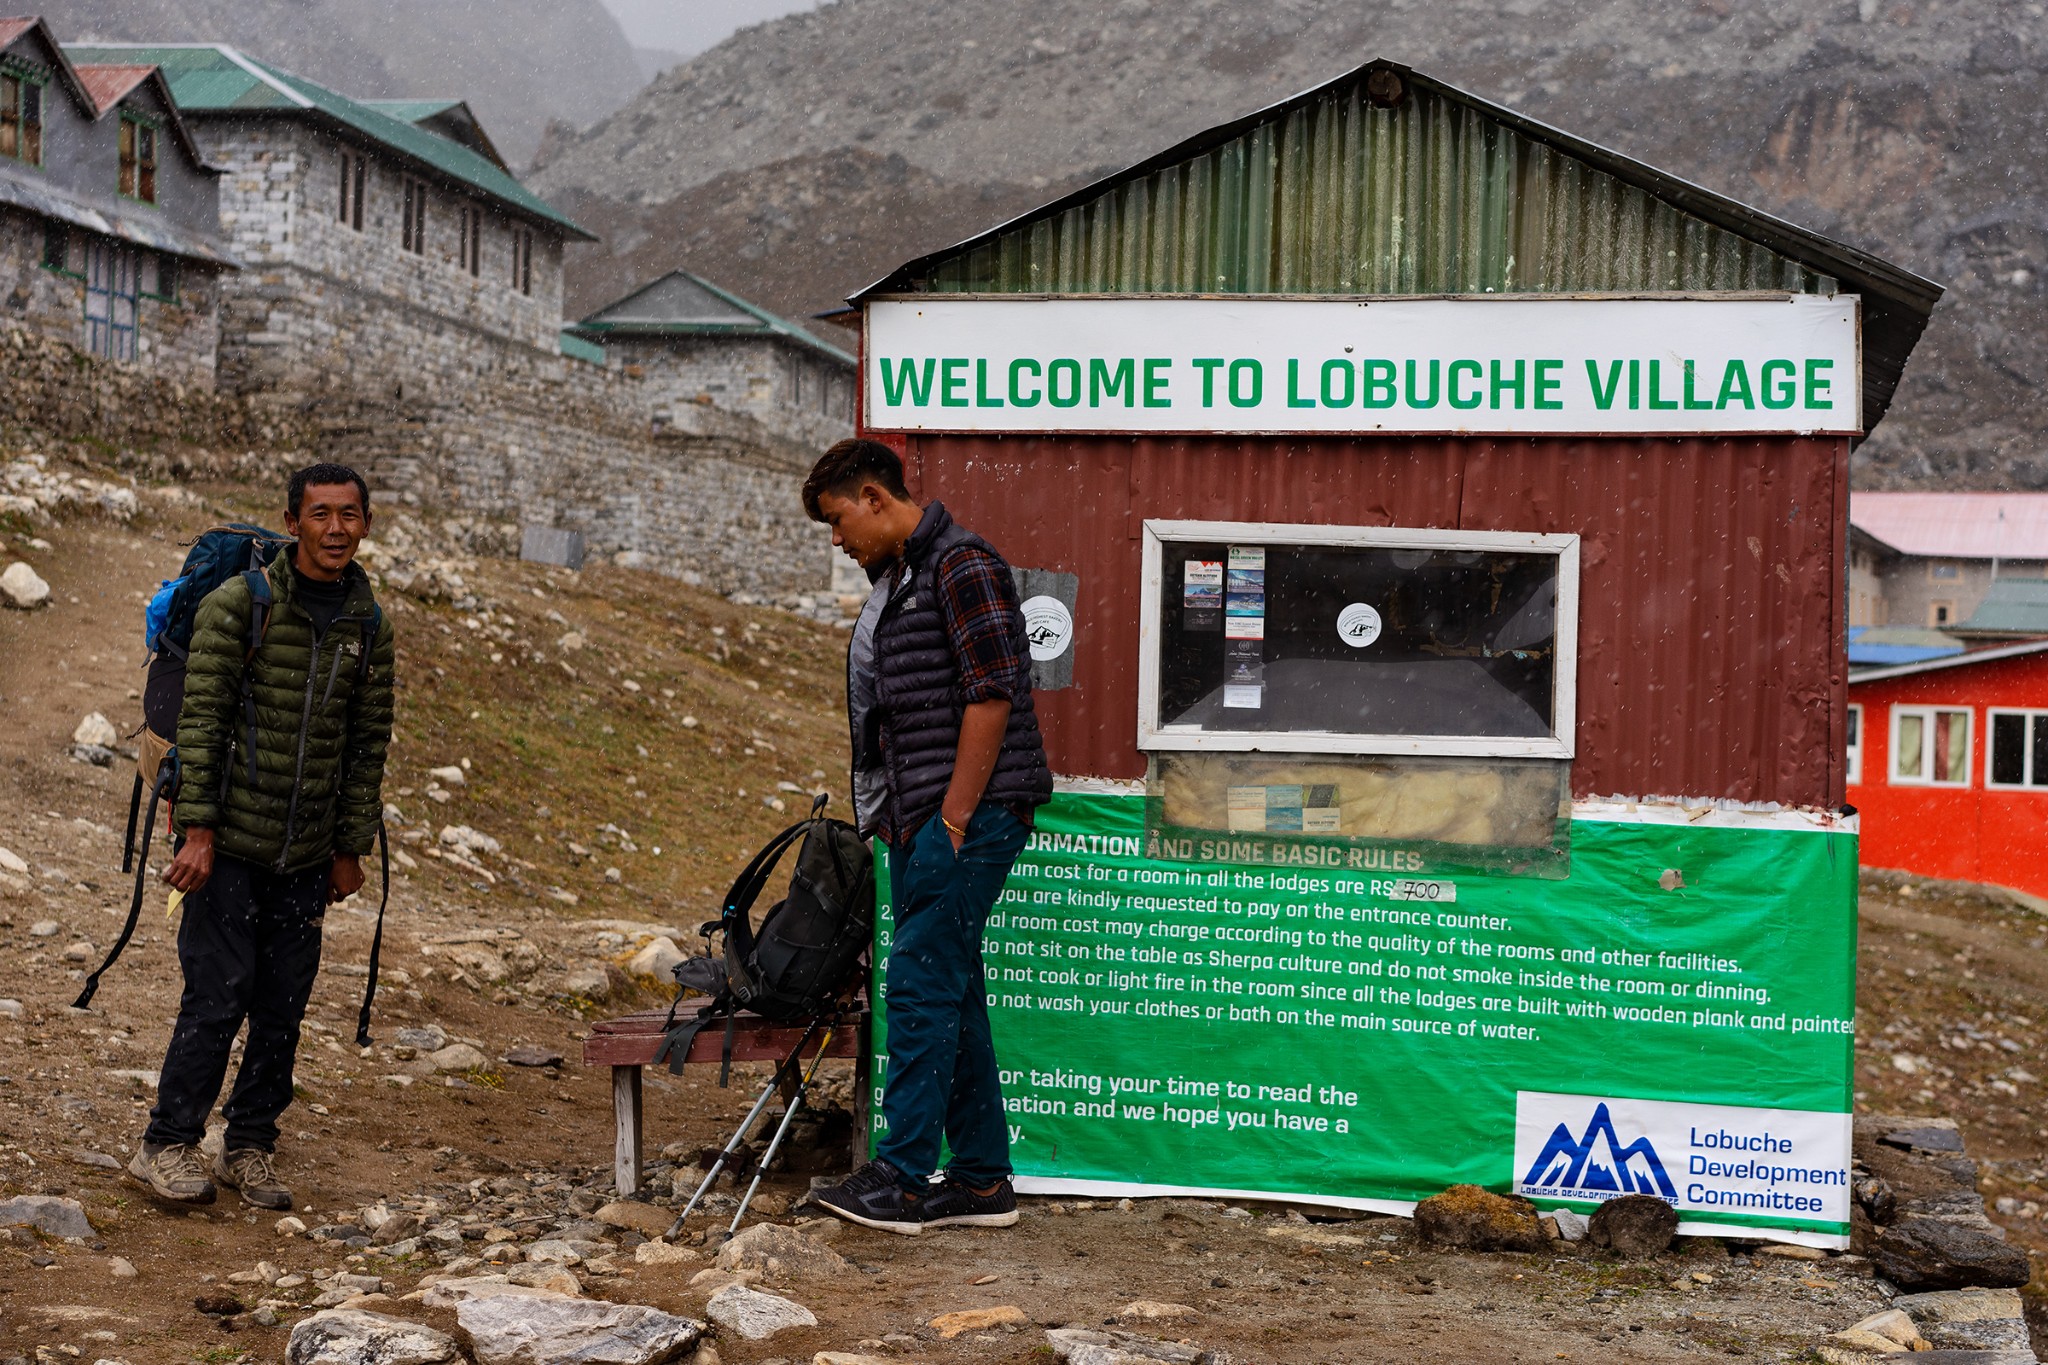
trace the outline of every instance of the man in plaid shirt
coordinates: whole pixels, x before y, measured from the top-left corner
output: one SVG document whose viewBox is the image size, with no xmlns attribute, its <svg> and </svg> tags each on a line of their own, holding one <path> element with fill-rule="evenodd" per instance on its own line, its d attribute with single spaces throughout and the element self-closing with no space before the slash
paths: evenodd
<svg viewBox="0 0 2048 1365">
<path fill-rule="evenodd" d="M 1017 1219 L 999 1074 L 987 1017 L 981 941 L 986 920 L 1029 834 L 1035 807 L 1050 798 L 1051 782 L 1032 702 L 1029 652 L 1013 573 L 994 547 L 955 523 L 942 504 L 920 505 L 908 495 L 900 459 L 891 448 L 869 439 L 834 445 L 818 462 L 802 490 L 807 513 L 832 527 L 832 539 L 865 569 L 875 586 L 852 635 L 848 668 L 854 802 L 860 830 L 888 845 L 894 928 L 886 979 L 888 1062 L 882 1109 L 886 1130 L 871 1161 L 843 1183 L 814 1193 L 813 1200 L 851 1222 L 907 1234 L 945 1225 L 1010 1226 Z M 953 1153 L 949 1168 L 936 1172 L 942 1135 Z"/>
</svg>

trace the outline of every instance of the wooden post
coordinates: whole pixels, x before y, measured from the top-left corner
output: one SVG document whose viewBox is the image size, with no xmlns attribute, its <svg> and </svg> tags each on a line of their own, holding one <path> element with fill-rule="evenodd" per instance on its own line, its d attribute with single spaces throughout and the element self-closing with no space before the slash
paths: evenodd
<svg viewBox="0 0 2048 1365">
<path fill-rule="evenodd" d="M 630 1197 L 640 1189 L 642 1164 L 642 1068 L 638 1065 L 614 1065 L 611 1070 L 615 1123 L 615 1187 L 619 1197 Z"/>
</svg>

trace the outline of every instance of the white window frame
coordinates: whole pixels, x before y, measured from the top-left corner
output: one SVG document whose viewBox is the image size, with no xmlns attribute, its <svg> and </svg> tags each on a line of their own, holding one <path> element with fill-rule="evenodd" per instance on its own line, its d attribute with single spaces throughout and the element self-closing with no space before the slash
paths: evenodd
<svg viewBox="0 0 2048 1365">
<path fill-rule="evenodd" d="M 1259 751 L 1309 753 L 1570 758 L 1574 756 L 1580 536 L 1564 534 L 1148 519 L 1143 524 L 1143 538 L 1137 743 L 1141 750 Z M 1542 738 L 1445 735 L 1362 735 L 1321 731 L 1233 731 L 1157 725 L 1164 543 L 1170 540 L 1269 546 L 1457 550 L 1549 554 L 1557 556 L 1556 656 L 1551 735 Z"/>
<path fill-rule="evenodd" d="M 1970 775 L 1974 770 L 1975 712 L 1972 706 L 1961 704 L 1895 705 L 1890 707 L 1887 764 L 1889 785 L 1966 789 L 1972 785 Z M 1922 769 L 1931 766 L 1933 757 L 1932 727 L 1937 713 L 1961 712 L 1966 718 L 1964 741 L 1966 750 L 1964 766 L 1965 778 L 1962 782 L 1939 781 L 1926 776 L 1901 774 L 1898 767 L 1900 722 L 1906 716 L 1918 716 L 1923 719 Z"/>
<path fill-rule="evenodd" d="M 2048 710 L 2036 708 L 1990 707 L 1986 712 L 1983 770 L 1985 787 L 1989 790 L 2024 792 L 2048 795 L 2048 784 L 2034 784 L 2032 728 L 2036 724 L 2048 724 Z M 1992 732 L 1996 719 L 2002 716 L 2027 717 L 2029 722 L 2023 749 L 2023 780 L 2018 784 L 1994 781 L 1992 773 Z"/>
<path fill-rule="evenodd" d="M 1847 710 L 1853 719 L 1856 737 L 1854 742 L 1847 745 L 1847 785 L 1861 785 L 1863 780 L 1863 751 L 1867 741 L 1867 731 L 1865 727 L 1864 706 L 1859 703 L 1849 703 Z"/>
</svg>

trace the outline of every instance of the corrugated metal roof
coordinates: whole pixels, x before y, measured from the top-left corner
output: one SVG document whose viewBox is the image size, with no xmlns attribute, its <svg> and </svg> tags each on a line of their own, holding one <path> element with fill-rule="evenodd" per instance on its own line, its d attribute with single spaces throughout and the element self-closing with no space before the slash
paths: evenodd
<svg viewBox="0 0 2048 1365">
<path fill-rule="evenodd" d="M 853 297 L 912 291 L 1087 294 L 1268 293 L 1377 295 L 1594 292 L 1852 291 L 1862 295 L 1866 431 L 1880 419 L 1942 287 L 1901 268 L 1390 62 L 1374 61 L 1325 85 L 1206 133 L 958 245 L 913 261 Z"/>
<path fill-rule="evenodd" d="M 307 79 L 247 56 L 230 46 L 215 44 L 121 44 L 72 44 L 68 49 L 75 59 L 91 62 L 145 61 L 162 67 L 178 107 L 189 115 L 246 112 L 300 113 L 323 119 L 369 139 L 417 167 L 475 192 L 524 217 L 545 221 L 569 235 L 593 242 L 598 239 L 524 186 L 506 170 L 478 152 Z"/>
<path fill-rule="evenodd" d="M 2009 559 L 2048 560 L 2048 493 L 1963 492 L 1947 493 L 1905 492 L 1856 492 L 1851 499 L 1851 524 L 1900 552 L 1911 555 L 1971 559 Z"/>
<path fill-rule="evenodd" d="M 417 123 L 452 109 L 465 106 L 463 101 L 451 98 L 427 98 L 423 99 L 367 99 L 359 101 L 365 106 L 409 123 Z"/>
<path fill-rule="evenodd" d="M 34 17 L 10 17 L 0 19 L 0 48 L 7 45 L 40 22 Z"/>
<path fill-rule="evenodd" d="M 1847 658 L 1852 667 L 1907 663 L 1959 654 L 1966 648 L 1962 643 L 1933 629 L 1908 627 L 1851 627 L 1847 633 Z"/>
<path fill-rule="evenodd" d="M 151 206 L 111 197 L 90 199 L 56 189 L 47 178 L 0 160 L 0 203 L 179 257 L 236 268 L 241 264 L 218 239 L 187 230 Z"/>
<path fill-rule="evenodd" d="M 1991 582 L 1984 597 L 1970 617 L 1952 627 L 1956 633 L 1965 635 L 2048 636 L 2048 580 L 1999 577 Z"/>
<path fill-rule="evenodd" d="M 595 338 L 610 336 L 751 335 L 781 337 L 850 367 L 857 364 L 854 357 L 793 323 L 689 271 L 676 269 L 589 315 L 565 330 Z"/>
</svg>

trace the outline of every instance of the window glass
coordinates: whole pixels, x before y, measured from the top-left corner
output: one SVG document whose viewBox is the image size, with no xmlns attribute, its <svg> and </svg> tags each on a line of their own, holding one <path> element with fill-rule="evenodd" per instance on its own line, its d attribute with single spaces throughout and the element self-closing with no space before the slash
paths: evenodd
<svg viewBox="0 0 2048 1365">
<path fill-rule="evenodd" d="M 21 103 L 23 82 L 12 76 L 0 75 L 0 155 L 16 157 L 21 155 Z"/>
<path fill-rule="evenodd" d="M 2031 752 L 2030 785 L 2048 788 L 2048 714 L 2036 713 L 2031 716 Z"/>
<path fill-rule="evenodd" d="M 1961 711 L 1942 711 L 1936 713 L 1935 746 L 1935 781 L 1947 783 L 1968 783 L 1968 713 Z"/>
<path fill-rule="evenodd" d="M 1853 704 L 1848 707 L 1846 731 L 1847 745 L 1847 782 L 1852 785 L 1861 783 L 1862 777 L 1862 753 L 1861 734 L 1862 706 Z"/>
<path fill-rule="evenodd" d="M 1898 719 L 1897 734 L 1894 744 L 1893 768 L 1896 776 L 1917 778 L 1924 774 L 1923 741 L 1924 718 L 1918 714 L 1902 714 Z"/>
<path fill-rule="evenodd" d="M 2027 750 L 2027 716 L 2014 714 L 1995 714 L 1990 717 L 1990 782 L 2002 785 L 2019 785 L 2025 782 Z"/>
<path fill-rule="evenodd" d="M 1164 523 L 1148 617 L 1157 624 L 1147 735 L 1150 747 L 1280 748 L 1259 738 L 1280 735 L 1314 737 L 1317 751 L 1569 755 L 1569 721 L 1560 728 L 1560 585 L 1563 548 L 1534 547 L 1529 537 L 1500 536 L 1495 549 L 1476 533 L 1450 546 L 1413 543 L 1419 533 L 1381 532 L 1392 543 L 1374 544 L 1372 531 L 1215 525 L 1216 538 L 1193 539 L 1212 528 L 1199 523 Z"/>
</svg>

